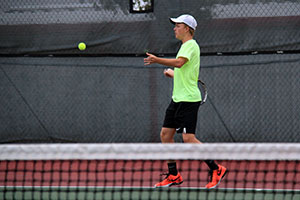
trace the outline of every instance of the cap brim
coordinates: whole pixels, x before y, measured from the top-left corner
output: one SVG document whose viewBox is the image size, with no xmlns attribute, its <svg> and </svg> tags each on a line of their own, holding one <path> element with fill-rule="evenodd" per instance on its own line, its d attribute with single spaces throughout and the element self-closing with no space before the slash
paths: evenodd
<svg viewBox="0 0 300 200">
<path fill-rule="evenodd" d="M 181 23 L 185 23 L 183 22 L 182 21 L 177 19 L 178 18 L 169 18 L 169 19 L 172 24 Z"/>
</svg>

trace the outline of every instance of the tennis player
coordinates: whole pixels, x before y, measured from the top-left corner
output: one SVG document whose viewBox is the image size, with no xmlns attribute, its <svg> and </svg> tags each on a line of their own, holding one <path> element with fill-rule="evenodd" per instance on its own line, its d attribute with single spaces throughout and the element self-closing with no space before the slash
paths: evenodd
<svg viewBox="0 0 300 200">
<path fill-rule="evenodd" d="M 182 42 L 182 44 L 179 51 L 174 59 L 161 58 L 147 52 L 148 57 L 144 59 L 144 64 L 148 65 L 156 63 L 172 67 L 174 67 L 174 70 L 170 69 L 164 71 L 165 76 L 172 77 L 173 79 L 173 89 L 172 100 L 166 111 L 163 126 L 161 130 L 160 136 L 162 143 L 174 143 L 174 136 L 176 132 L 182 134 L 183 141 L 186 143 L 201 143 L 195 136 L 198 110 L 200 106 L 201 96 L 197 83 L 199 74 L 200 64 L 200 49 L 197 43 L 193 38 L 197 23 L 193 16 L 185 14 L 175 18 L 170 18 L 171 23 L 175 25 L 174 30 L 176 38 Z M 168 161 L 168 166 L 169 172 L 164 180 L 156 184 L 155 187 L 169 187 L 173 185 L 178 185 L 182 183 L 183 179 L 177 169 L 176 162 L 174 161 Z M 212 160 L 205 160 L 206 163 L 210 169 L 211 181 L 205 186 L 208 188 L 213 188 L 217 186 L 225 175 L 227 171 L 225 167 L 217 164 Z"/>
</svg>

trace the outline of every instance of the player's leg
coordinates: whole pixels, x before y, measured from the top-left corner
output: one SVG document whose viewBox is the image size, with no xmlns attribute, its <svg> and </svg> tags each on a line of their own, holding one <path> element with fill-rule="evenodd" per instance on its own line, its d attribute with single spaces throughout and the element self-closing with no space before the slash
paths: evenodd
<svg viewBox="0 0 300 200">
<path fill-rule="evenodd" d="M 176 130 L 175 128 L 167 128 L 163 127 L 160 134 L 162 143 L 174 143 L 174 137 Z M 176 161 L 172 160 L 168 160 L 170 161 L 167 161 L 168 165 L 169 174 L 176 176 L 178 173 L 177 167 L 176 165 Z"/>
<path fill-rule="evenodd" d="M 160 136 L 162 144 L 163 143 L 174 143 L 174 136 L 176 132 L 176 128 L 175 115 L 178 108 L 178 104 L 172 101 L 166 111 L 163 127 L 161 130 Z M 168 168 L 169 172 L 165 175 L 167 175 L 165 179 L 155 185 L 155 187 L 169 187 L 173 185 L 177 185 L 182 184 L 183 180 L 180 174 L 177 169 L 176 163 L 177 162 L 173 160 L 169 160 L 168 162 L 167 160 Z"/>
<path fill-rule="evenodd" d="M 182 125 L 180 129 L 182 132 L 182 137 L 184 142 L 187 143 L 196 143 L 201 144 L 201 142 L 197 139 L 195 135 L 197 123 L 197 118 L 199 106 L 201 106 L 196 103 L 185 103 L 181 110 L 182 113 L 180 114 L 182 117 L 181 122 L 182 120 Z M 214 160 L 205 160 L 205 162 L 208 166 L 210 169 L 210 174 L 211 178 L 210 182 L 205 186 L 208 188 L 213 188 L 217 186 L 220 182 L 227 172 L 226 168 L 222 166 L 217 164 Z"/>
<path fill-rule="evenodd" d="M 167 160 L 168 168 L 169 172 L 166 175 L 165 179 L 155 185 L 155 187 L 169 187 L 173 185 L 178 185 L 182 183 L 183 181 L 182 177 L 178 171 L 177 168 L 176 163 L 177 162 L 173 160 L 169 160 L 168 162 Z M 174 137 L 176 130 L 175 128 L 167 128 L 163 127 L 160 134 L 162 143 L 174 143 Z"/>
<path fill-rule="evenodd" d="M 203 143 L 196 138 L 194 133 L 185 133 L 187 134 L 182 134 L 182 136 L 184 143 L 196 143 L 201 144 Z M 215 170 L 219 168 L 215 161 L 213 160 L 205 160 L 205 162 L 208 166 L 210 169 L 211 170 Z"/>
<path fill-rule="evenodd" d="M 210 169 L 209 176 L 210 174 L 210 182 L 205 187 L 209 189 L 214 188 L 221 182 L 222 178 L 226 175 L 227 171 L 227 169 L 223 166 L 218 164 L 213 160 L 205 160 L 205 162 L 208 166 Z M 201 144 L 201 143 L 195 136 L 195 134 L 184 134 L 182 135 L 184 143 L 196 143 Z"/>
<path fill-rule="evenodd" d="M 161 142 L 164 143 L 174 143 L 174 137 L 176 130 L 175 128 L 169 128 L 163 127 L 161 130 L 160 134 Z"/>
<path fill-rule="evenodd" d="M 182 138 L 184 143 L 197 143 L 201 144 L 203 142 L 201 142 L 195 137 L 195 133 L 184 133 L 186 134 L 182 134 Z"/>
<path fill-rule="evenodd" d="M 194 133 L 185 133 L 187 134 L 182 134 L 182 136 L 184 143 L 196 143 L 201 144 L 203 143 L 196 138 Z M 215 170 L 218 169 L 218 165 L 216 164 L 214 160 L 205 160 L 205 162 L 211 170 Z"/>
</svg>

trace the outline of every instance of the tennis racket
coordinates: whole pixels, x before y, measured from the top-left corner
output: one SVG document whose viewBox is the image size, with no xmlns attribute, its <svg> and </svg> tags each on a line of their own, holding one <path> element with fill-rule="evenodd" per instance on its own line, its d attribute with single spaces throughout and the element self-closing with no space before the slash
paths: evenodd
<svg viewBox="0 0 300 200">
<path fill-rule="evenodd" d="M 201 100 L 200 105 L 204 104 L 206 102 L 208 93 L 207 90 L 207 88 L 204 82 L 199 79 L 198 82 L 198 87 L 199 87 L 202 98 L 202 102 Z"/>
</svg>

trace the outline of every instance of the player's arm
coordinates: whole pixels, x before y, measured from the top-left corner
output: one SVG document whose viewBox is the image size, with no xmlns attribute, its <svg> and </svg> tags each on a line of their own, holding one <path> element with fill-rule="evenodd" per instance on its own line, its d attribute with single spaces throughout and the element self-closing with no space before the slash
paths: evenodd
<svg viewBox="0 0 300 200">
<path fill-rule="evenodd" d="M 174 59 L 170 59 L 157 57 L 152 54 L 148 53 L 146 53 L 148 57 L 144 59 L 144 63 L 145 65 L 149 65 L 155 63 L 161 64 L 167 66 L 175 67 L 179 68 L 183 66 L 187 61 L 187 59 L 182 57 L 181 57 Z"/>
</svg>

